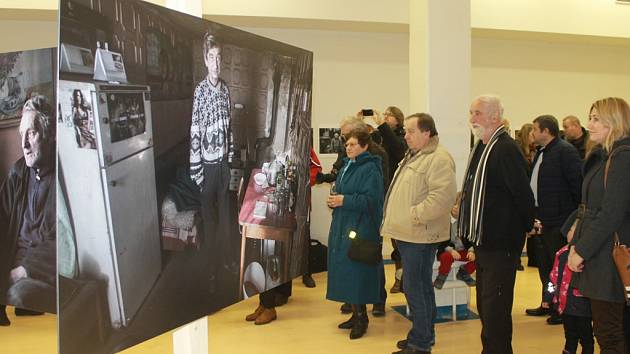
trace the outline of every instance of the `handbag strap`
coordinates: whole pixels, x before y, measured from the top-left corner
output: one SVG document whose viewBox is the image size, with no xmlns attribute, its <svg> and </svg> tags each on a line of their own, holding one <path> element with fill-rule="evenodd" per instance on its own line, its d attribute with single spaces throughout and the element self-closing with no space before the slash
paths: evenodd
<svg viewBox="0 0 630 354">
<path fill-rule="evenodd" d="M 614 149 L 610 154 L 607 160 L 605 165 L 604 176 L 604 189 L 606 189 L 608 176 L 609 169 L 612 161 L 612 157 L 618 152 L 624 150 L 630 150 L 630 146 L 624 145 Z M 615 247 L 620 245 L 620 240 L 617 232 L 615 232 L 614 235 L 614 243 Z"/>
<path fill-rule="evenodd" d="M 367 204 L 370 218 L 370 224 L 375 227 L 376 233 L 376 234 L 380 236 L 380 229 L 378 228 L 373 220 L 375 220 L 375 216 L 373 211 L 372 206 L 369 200 L 368 200 Z M 357 224 L 360 225 L 363 217 L 363 213 L 361 213 Z"/>
</svg>

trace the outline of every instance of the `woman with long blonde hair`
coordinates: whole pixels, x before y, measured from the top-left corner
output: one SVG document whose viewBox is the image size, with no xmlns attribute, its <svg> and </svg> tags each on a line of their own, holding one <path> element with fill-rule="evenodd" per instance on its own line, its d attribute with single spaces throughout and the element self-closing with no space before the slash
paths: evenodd
<svg viewBox="0 0 630 354">
<path fill-rule="evenodd" d="M 568 218 L 567 223 L 574 222 L 570 233 L 574 234 L 569 253 L 568 266 L 574 273 L 572 282 L 590 301 L 593 320 L 593 330 L 603 354 L 618 353 L 626 353 L 626 340 L 623 327 L 624 310 L 628 299 L 613 260 L 612 253 L 615 236 L 617 233 L 621 244 L 630 245 L 630 193 L 626 190 L 630 179 L 630 108 L 623 98 L 609 97 L 597 101 L 591 106 L 588 125 L 589 137 L 596 145 L 586 159 L 584 167 L 584 177 L 582 189 L 582 203 L 575 216 L 575 222 Z"/>
</svg>

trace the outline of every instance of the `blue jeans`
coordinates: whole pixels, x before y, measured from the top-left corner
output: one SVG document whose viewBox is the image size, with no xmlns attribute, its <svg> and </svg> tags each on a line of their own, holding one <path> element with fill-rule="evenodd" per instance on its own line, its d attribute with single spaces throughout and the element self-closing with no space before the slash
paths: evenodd
<svg viewBox="0 0 630 354">
<path fill-rule="evenodd" d="M 418 350 L 431 352 L 431 343 L 435 343 L 435 335 L 434 322 L 436 315 L 435 295 L 432 283 L 432 267 L 435 259 L 437 246 L 436 244 L 423 244 L 411 243 L 397 240 L 398 248 L 400 252 L 404 271 L 403 272 L 404 293 L 412 314 L 412 327 L 407 336 L 408 342 L 408 346 Z"/>
</svg>

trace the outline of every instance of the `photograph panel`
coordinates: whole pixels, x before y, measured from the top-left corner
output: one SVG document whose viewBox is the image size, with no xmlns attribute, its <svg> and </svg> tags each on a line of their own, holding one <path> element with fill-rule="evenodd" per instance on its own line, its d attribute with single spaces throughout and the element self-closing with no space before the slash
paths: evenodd
<svg viewBox="0 0 630 354">
<path fill-rule="evenodd" d="M 95 354 L 118 351 L 286 282 L 303 273 L 306 261 L 309 182 L 308 168 L 311 137 L 312 52 L 140 1 L 131 0 L 98 2 L 62 1 L 60 7 L 59 135 L 60 206 L 71 234 L 64 254 L 76 254 L 77 274 L 60 274 L 60 336 L 62 353 L 84 353 L 87 343 Z M 95 313 L 86 320 L 81 313 Z"/>
<path fill-rule="evenodd" d="M 17 314 L 27 314 L 56 313 L 56 232 L 55 135 L 56 123 L 54 107 L 54 66 L 55 49 L 48 48 L 0 54 L 0 301 L 3 318 L 5 305 L 14 306 Z"/>
</svg>

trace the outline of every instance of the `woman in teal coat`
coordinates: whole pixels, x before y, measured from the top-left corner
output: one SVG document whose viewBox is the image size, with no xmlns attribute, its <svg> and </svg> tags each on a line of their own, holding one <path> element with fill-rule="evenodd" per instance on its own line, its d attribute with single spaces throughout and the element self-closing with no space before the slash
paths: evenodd
<svg viewBox="0 0 630 354">
<path fill-rule="evenodd" d="M 351 329 L 350 339 L 360 338 L 367 329 L 368 323 L 366 304 L 381 302 L 378 273 L 378 264 L 370 265 L 348 259 L 348 251 L 351 242 L 348 236 L 351 229 L 355 231 L 359 239 L 381 242 L 379 228 L 381 223 L 384 194 L 383 177 L 380 156 L 370 155 L 367 150 L 371 139 L 367 132 L 353 131 L 348 135 L 346 145 L 347 157 L 336 181 L 335 194 L 330 195 L 327 201 L 328 206 L 333 209 L 333 216 L 328 239 L 328 278 L 327 299 L 352 304 L 353 314 L 349 320 L 340 324 L 339 328 Z"/>
</svg>

